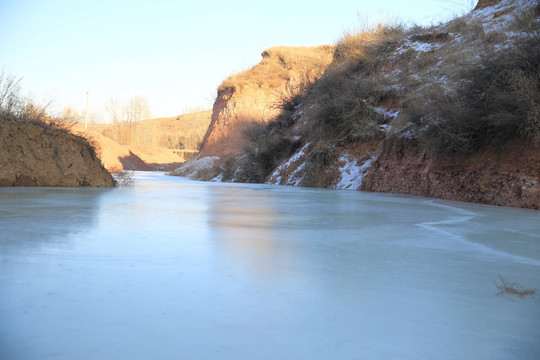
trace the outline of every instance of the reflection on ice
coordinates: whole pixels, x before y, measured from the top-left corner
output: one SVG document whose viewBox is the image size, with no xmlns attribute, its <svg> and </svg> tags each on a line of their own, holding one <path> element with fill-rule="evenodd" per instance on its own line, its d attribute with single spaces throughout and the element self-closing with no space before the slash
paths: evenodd
<svg viewBox="0 0 540 360">
<path fill-rule="evenodd" d="M 289 188 L 275 186 L 202 183 L 155 173 L 138 173 L 135 187 L 104 190 L 82 189 L 0 189 L 0 359 L 95 359 L 99 358 L 160 359 L 330 359 L 394 358 L 405 359 L 536 359 L 540 353 L 539 300 L 533 297 L 497 296 L 499 276 L 526 289 L 540 289 L 540 212 L 472 205 L 419 198 L 356 192 Z"/>
</svg>

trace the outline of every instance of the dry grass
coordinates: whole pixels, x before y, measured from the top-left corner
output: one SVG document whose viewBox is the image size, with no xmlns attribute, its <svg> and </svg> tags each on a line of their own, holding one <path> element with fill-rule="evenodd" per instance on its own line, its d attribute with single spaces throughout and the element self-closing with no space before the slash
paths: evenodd
<svg viewBox="0 0 540 360">
<path fill-rule="evenodd" d="M 131 171 L 126 170 L 122 170 L 117 172 L 113 174 L 113 177 L 117 186 L 126 187 L 133 187 L 135 184 L 134 173 Z"/>
<path fill-rule="evenodd" d="M 538 31 L 538 19 L 540 16 L 540 4 L 538 4 L 531 9 L 522 10 L 515 13 L 512 24 L 510 29 L 516 31 L 527 33 L 534 33 Z"/>
<path fill-rule="evenodd" d="M 285 82 L 291 81 L 296 82 L 300 81 L 306 76 L 313 78 L 320 76 L 325 70 L 331 61 L 333 54 L 333 46 L 328 45 L 313 47 L 274 47 L 266 50 L 261 54 L 263 58 L 261 62 L 252 68 L 248 70 L 233 75 L 227 79 L 219 86 L 218 91 L 241 88 L 248 86 L 252 87 L 254 86 L 271 90 L 276 88 Z"/>
<path fill-rule="evenodd" d="M 310 96 L 317 98 L 319 106 L 310 112 L 310 125 L 306 135 L 311 138 L 324 138 L 339 141 L 364 141 L 377 138 L 379 134 L 379 126 L 383 121 L 383 117 L 372 109 L 377 106 L 377 101 L 379 97 L 374 85 L 368 81 L 356 82 L 341 72 L 326 74 L 312 89 Z"/>
<path fill-rule="evenodd" d="M 372 28 L 366 28 L 358 32 L 350 32 L 346 31 L 342 37 L 338 42 L 334 54 L 333 63 L 334 67 L 344 67 L 350 71 L 356 72 L 361 71 L 367 73 L 371 73 L 376 68 L 382 65 L 377 55 L 394 50 L 397 42 L 403 38 L 406 32 L 402 25 L 384 25 L 380 24 Z"/>
<path fill-rule="evenodd" d="M 261 123 L 253 123 L 246 127 L 244 134 L 247 140 L 247 144 L 244 150 L 244 155 L 226 162 L 223 167 L 223 175 L 224 180 L 232 180 L 240 182 L 257 183 L 263 182 L 283 158 L 290 155 L 298 149 L 299 143 L 287 135 L 288 121 L 283 114 L 278 119 L 267 124 Z"/>
<path fill-rule="evenodd" d="M 413 92 L 409 91 L 404 103 L 406 131 L 415 133 L 422 141 L 435 151 L 447 154 L 469 154 L 489 143 L 501 144 L 519 135 L 534 144 L 540 144 L 540 79 L 537 72 L 540 67 L 540 36 L 538 31 L 514 39 L 515 46 L 494 53 L 489 46 L 478 50 L 478 63 L 462 63 L 451 72 L 439 74 L 447 76 L 448 81 L 444 87 L 436 83 L 420 86 Z"/>
</svg>

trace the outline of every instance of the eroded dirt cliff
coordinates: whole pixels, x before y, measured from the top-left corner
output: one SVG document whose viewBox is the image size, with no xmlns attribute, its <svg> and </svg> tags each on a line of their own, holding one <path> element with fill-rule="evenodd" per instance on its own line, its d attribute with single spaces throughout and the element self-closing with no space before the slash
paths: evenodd
<svg viewBox="0 0 540 360">
<path fill-rule="evenodd" d="M 333 46 L 326 45 L 315 47 L 281 47 L 271 48 L 263 52 L 261 62 L 251 69 L 235 75 L 224 81 L 218 90 L 218 94 L 214 104 L 210 126 L 202 142 L 199 158 L 216 156 L 224 159 L 241 154 L 245 145 L 244 130 L 252 123 L 268 122 L 274 120 L 280 112 L 279 106 L 283 98 L 293 94 L 295 89 L 321 76 L 332 60 L 333 54 Z"/>
<path fill-rule="evenodd" d="M 540 149 L 531 146 L 521 139 L 517 139 L 500 147 L 488 146 L 471 156 L 461 157 L 446 157 L 433 154 L 416 145 L 395 144 L 388 149 L 380 152 L 380 156 L 372 163 L 360 189 L 368 191 L 407 194 L 494 205 L 540 209 Z"/>
<path fill-rule="evenodd" d="M 114 181 L 111 175 L 104 167 L 90 144 L 84 138 L 38 123 L 19 122 L 11 119 L 1 118 L 0 123 L 0 186 L 30 186 L 73 187 L 87 186 L 92 187 L 114 187 Z"/>
</svg>

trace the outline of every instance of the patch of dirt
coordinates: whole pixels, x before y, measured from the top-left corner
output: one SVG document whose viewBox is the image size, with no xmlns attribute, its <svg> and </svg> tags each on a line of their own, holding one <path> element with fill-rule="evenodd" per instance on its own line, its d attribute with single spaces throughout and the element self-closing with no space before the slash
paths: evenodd
<svg viewBox="0 0 540 360">
<path fill-rule="evenodd" d="M 89 130 L 85 130 L 80 126 L 74 126 L 73 131 L 77 134 L 87 139 L 91 142 L 95 144 L 104 166 L 111 172 L 117 172 L 123 170 L 152 171 L 153 169 L 149 166 L 138 156 L 127 147 L 119 144 L 111 139 L 102 135 L 98 132 Z"/>
<path fill-rule="evenodd" d="M 479 0 L 474 10 L 482 9 L 486 7 L 493 6 L 499 3 L 502 0 Z"/>
</svg>

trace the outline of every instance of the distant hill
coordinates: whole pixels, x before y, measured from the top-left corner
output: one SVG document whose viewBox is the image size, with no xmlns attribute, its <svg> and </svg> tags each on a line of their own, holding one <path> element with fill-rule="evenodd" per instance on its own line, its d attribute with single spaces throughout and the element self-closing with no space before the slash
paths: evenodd
<svg viewBox="0 0 540 360">
<path fill-rule="evenodd" d="M 125 122 L 116 124 L 92 124 L 86 132 L 80 127 L 76 127 L 79 134 L 91 139 L 98 145 L 102 159 L 107 169 L 114 172 L 122 170 L 172 170 L 198 154 L 200 145 L 210 123 L 211 111 L 207 110 L 168 118 L 158 118 L 131 124 Z"/>
<path fill-rule="evenodd" d="M 0 114 L 0 186 L 17 186 L 78 187 L 82 186 L 97 187 L 114 187 L 114 181 L 110 173 L 104 168 L 90 143 L 83 138 L 75 135 L 61 127 L 57 127 L 54 122 L 37 119 L 31 120 Z"/>
</svg>

